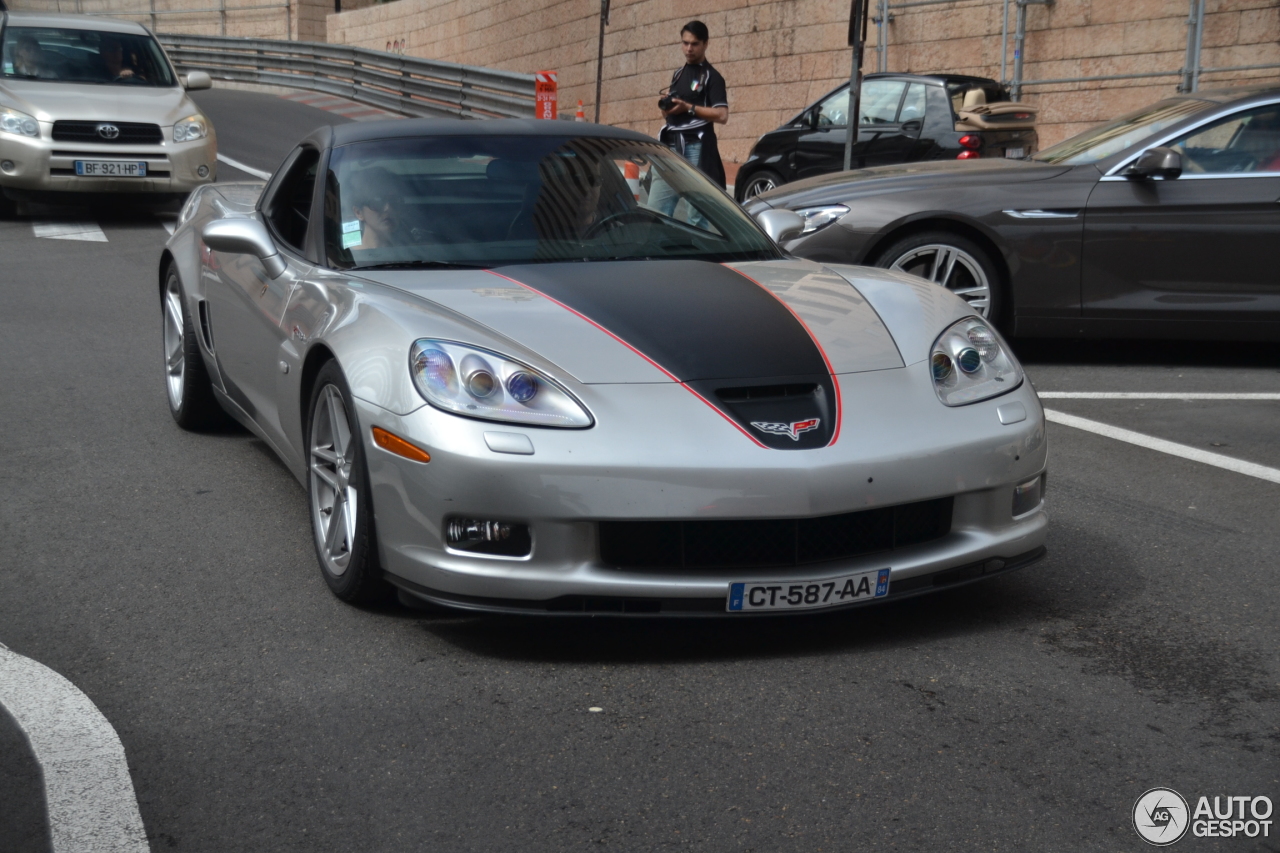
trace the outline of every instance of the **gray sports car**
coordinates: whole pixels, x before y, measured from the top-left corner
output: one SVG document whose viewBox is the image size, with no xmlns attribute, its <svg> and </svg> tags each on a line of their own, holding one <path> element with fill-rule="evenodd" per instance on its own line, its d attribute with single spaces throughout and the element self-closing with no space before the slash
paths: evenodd
<svg viewBox="0 0 1280 853">
<path fill-rule="evenodd" d="M 903 597 L 1016 569 L 1042 557 L 1046 520 L 1042 507 L 1046 450 L 1042 408 L 1007 345 L 963 300 L 920 279 L 894 272 L 814 263 L 789 257 L 725 194 L 654 139 L 613 128 L 518 120 L 476 122 L 420 120 L 324 127 L 299 144 L 267 183 L 215 184 L 193 192 L 159 264 L 168 400 L 179 425 L 200 430 L 228 413 L 268 443 L 307 488 L 319 565 L 332 591 L 347 601 L 368 601 L 397 588 L 402 600 L 484 611 L 598 614 L 759 614 L 839 608 Z"/>
<path fill-rule="evenodd" d="M 979 313 L 1020 336 L 1280 340 L 1280 276 L 1275 262 L 1280 226 L 1280 87 L 1197 92 L 1164 100 L 1077 135 L 1024 160 L 990 159 L 921 163 L 844 172 L 789 184 L 747 203 L 751 214 L 792 212 L 800 218 L 778 233 L 788 251 L 820 262 L 870 264 L 929 277 L 966 299 Z"/>
</svg>

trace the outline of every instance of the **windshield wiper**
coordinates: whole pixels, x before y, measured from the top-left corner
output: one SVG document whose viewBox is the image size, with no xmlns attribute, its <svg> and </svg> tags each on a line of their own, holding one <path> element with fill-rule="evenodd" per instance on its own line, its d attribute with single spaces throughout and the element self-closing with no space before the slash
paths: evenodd
<svg viewBox="0 0 1280 853">
<path fill-rule="evenodd" d="M 349 271 L 386 270 L 439 269 L 488 269 L 486 265 L 426 260 L 391 262 L 354 266 Z"/>
</svg>

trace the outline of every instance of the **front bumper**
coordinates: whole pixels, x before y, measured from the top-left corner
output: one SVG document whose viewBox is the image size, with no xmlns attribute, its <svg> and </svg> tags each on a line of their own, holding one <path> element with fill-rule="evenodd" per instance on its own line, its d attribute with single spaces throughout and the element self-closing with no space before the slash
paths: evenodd
<svg viewBox="0 0 1280 853">
<path fill-rule="evenodd" d="M 825 449 L 790 452 L 756 448 L 704 406 L 661 428 L 616 410 L 617 389 L 578 389 L 598 420 L 590 430 L 540 430 L 455 417 L 425 406 L 403 417 L 357 399 L 356 403 L 366 448 L 382 564 L 391 581 L 413 595 L 456 607 L 505 612 L 721 613 L 732 581 L 816 580 L 890 567 L 890 597 L 949 585 L 939 578 L 970 580 L 1034 561 L 1042 554 L 1048 520 L 1041 506 L 1014 519 L 1012 509 L 1014 487 L 1044 471 L 1047 458 L 1042 409 L 1029 383 L 999 398 L 952 409 L 937 402 L 926 362 L 904 368 L 839 376 L 846 412 L 840 441 Z M 954 497 L 951 532 L 929 542 L 868 555 L 786 568 L 620 569 L 601 562 L 598 527 L 600 521 L 810 518 L 945 497 Z M 449 517 L 468 517 L 529 524 L 533 541 L 531 554 L 518 558 L 477 555 L 445 546 L 443 527 Z M 668 411 L 689 393 L 677 384 L 627 385 L 628 410 Z M 375 447 L 368 435 L 374 425 L 412 439 L 431 452 L 432 462 L 421 466 Z M 534 455 L 510 455 L 489 450 L 484 432 L 521 432 L 532 437 Z M 1026 421 L 1002 425 L 995 409 L 1016 402 L 1025 406 Z"/>
<path fill-rule="evenodd" d="M 0 132 L 0 163 L 12 163 L 9 168 L 0 168 L 0 187 L 8 196 L 31 198 L 53 193 L 64 194 L 185 194 L 216 179 L 217 153 L 216 139 L 212 134 L 204 139 L 181 143 L 166 142 L 151 145 L 113 144 L 53 141 L 51 137 L 52 124 L 41 122 L 41 138 L 33 138 Z M 117 160 L 146 162 L 148 177 L 82 177 L 75 174 L 75 160 Z M 203 177 L 198 173 L 202 166 L 208 171 Z"/>
</svg>

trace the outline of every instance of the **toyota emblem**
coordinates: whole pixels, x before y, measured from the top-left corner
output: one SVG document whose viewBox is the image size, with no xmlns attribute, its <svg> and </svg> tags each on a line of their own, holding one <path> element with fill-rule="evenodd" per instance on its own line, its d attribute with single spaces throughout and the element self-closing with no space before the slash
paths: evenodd
<svg viewBox="0 0 1280 853">
<path fill-rule="evenodd" d="M 97 126 L 96 130 L 99 136 L 107 140 L 113 140 L 119 137 L 120 133 L 120 129 L 116 125 L 103 123 Z"/>
</svg>

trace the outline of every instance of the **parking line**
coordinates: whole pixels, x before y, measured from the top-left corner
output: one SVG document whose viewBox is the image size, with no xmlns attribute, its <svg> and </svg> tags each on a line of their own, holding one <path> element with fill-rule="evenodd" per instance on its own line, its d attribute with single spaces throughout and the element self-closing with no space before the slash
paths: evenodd
<svg viewBox="0 0 1280 853">
<path fill-rule="evenodd" d="M 45 801 L 54 853 L 89 851 L 96 853 L 148 853 L 149 848 L 121 741 L 110 724 L 88 697 L 61 675 L 0 645 L 0 702 L 23 731 L 40 766 L 45 788 Z"/>
<path fill-rule="evenodd" d="M 1053 410 L 1045 409 L 1045 416 L 1048 421 L 1101 435 L 1110 438 L 1249 476 L 1280 484 L 1280 469 L 1271 468 L 1200 449 Z"/>
<path fill-rule="evenodd" d="M 38 238 L 99 242 L 109 242 L 105 234 L 97 223 L 89 222 L 43 222 L 37 221 L 32 223 L 33 234 Z"/>
<path fill-rule="evenodd" d="M 236 169 L 263 180 L 267 180 L 271 177 L 271 173 L 256 169 L 240 162 L 227 157 L 222 154 L 218 154 L 216 159 Z"/>
<path fill-rule="evenodd" d="M 1038 396 L 1042 399 L 1126 400 L 1198 400 L 1221 401 L 1280 401 L 1280 393 L 1223 393 L 1201 392 L 1084 392 L 1038 391 Z"/>
</svg>

